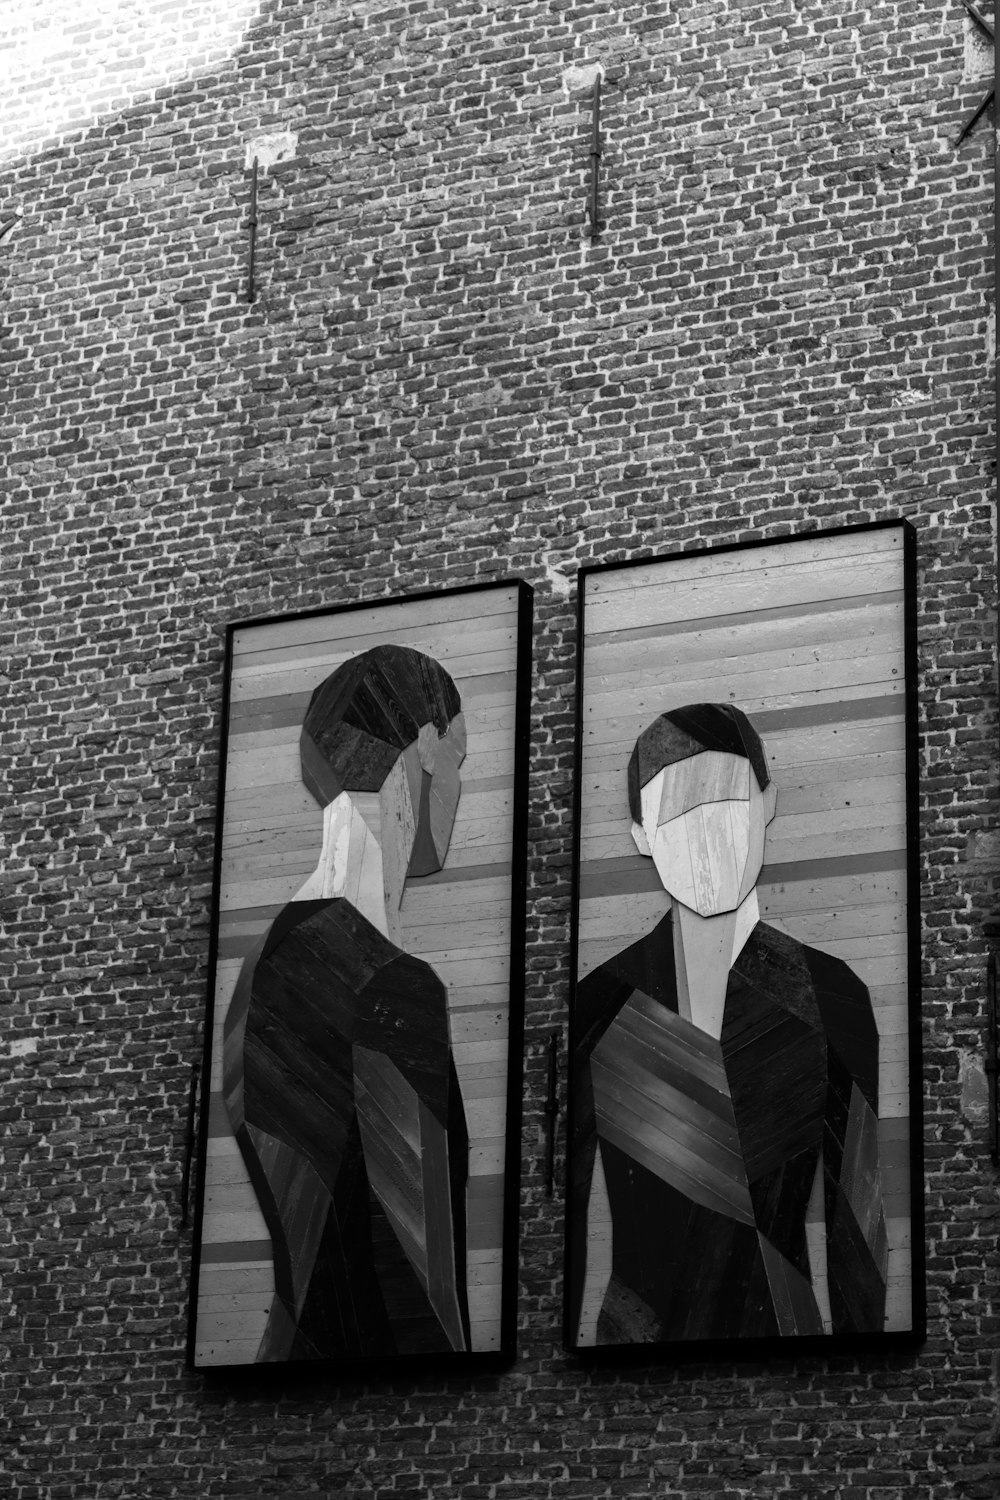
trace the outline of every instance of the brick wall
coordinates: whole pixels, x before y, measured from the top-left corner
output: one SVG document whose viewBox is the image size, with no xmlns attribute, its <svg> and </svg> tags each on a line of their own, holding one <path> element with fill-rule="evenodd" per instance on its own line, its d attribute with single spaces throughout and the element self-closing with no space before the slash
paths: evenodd
<svg viewBox="0 0 1000 1500">
<path fill-rule="evenodd" d="M 996 902 L 997 807 L 990 333 L 992 175 L 987 124 L 956 150 L 953 140 L 984 89 L 959 5 L 895 0 L 675 0 L 675 4 L 267 0 L 239 51 L 81 129 L 10 154 L 0 174 L 0 221 L 19 213 L 0 245 L 4 411 L 3 838 L 3 1187 L 0 1193 L 0 1380 L 6 1429 L 0 1479 L 13 1500 L 340 1495 L 829 1497 L 994 1496 L 1000 1428 L 996 1173 L 986 1155 L 981 1066 L 986 917 Z M 893 516 L 917 526 L 929 1339 L 920 1351 L 873 1358 L 587 1368 L 560 1352 L 562 1206 L 545 1198 L 541 1171 L 546 1036 L 567 1013 L 575 572 L 582 563 Z M 374 1383 L 192 1375 L 182 1367 L 191 1241 L 177 1214 L 187 1088 L 204 1009 L 225 622 L 245 617 L 513 574 L 535 585 L 536 622 L 519 1362 L 506 1373 Z M 603 237 L 585 236 L 589 109 L 580 69 L 604 67 Z M 261 156 L 257 302 L 245 302 L 247 153 Z"/>
</svg>

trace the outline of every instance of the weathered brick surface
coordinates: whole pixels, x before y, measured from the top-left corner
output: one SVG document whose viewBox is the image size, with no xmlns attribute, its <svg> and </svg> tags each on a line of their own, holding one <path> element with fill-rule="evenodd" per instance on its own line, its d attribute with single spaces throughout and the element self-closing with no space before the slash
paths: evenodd
<svg viewBox="0 0 1000 1500">
<path fill-rule="evenodd" d="M 0 214 L 24 213 L 0 245 L 4 419 L 3 899 L 3 1185 L 0 1193 L 1 1487 L 14 1499 L 304 1496 L 753 1497 L 994 1497 L 1000 1420 L 996 1173 L 986 1154 L 980 1083 L 986 917 L 996 900 L 995 554 L 989 334 L 992 187 L 988 129 L 952 145 L 984 83 L 965 77 L 962 9 L 916 0 L 627 3 L 270 0 L 236 56 L 3 167 Z M 929 1339 L 922 1350 L 877 1358 L 588 1368 L 560 1351 L 561 1209 L 542 1189 L 545 1038 L 567 1011 L 575 570 L 583 563 L 900 515 L 917 527 Z M 511 574 L 536 586 L 520 1360 L 503 1374 L 363 1383 L 193 1376 L 182 1368 L 190 1242 L 176 1209 L 189 1068 L 202 1043 L 224 624 L 238 618 Z M 569 67 L 605 65 L 604 238 L 584 238 L 589 106 L 562 86 Z M 290 131 L 296 151 L 261 175 L 258 302 L 244 302 L 248 142 Z"/>
</svg>

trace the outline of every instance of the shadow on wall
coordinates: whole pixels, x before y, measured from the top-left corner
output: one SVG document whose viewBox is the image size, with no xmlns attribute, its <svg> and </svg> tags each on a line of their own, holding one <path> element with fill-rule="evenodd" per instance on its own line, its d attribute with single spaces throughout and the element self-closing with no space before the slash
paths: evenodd
<svg viewBox="0 0 1000 1500">
<path fill-rule="evenodd" d="M 30 153 L 70 132 L 85 130 L 107 113 L 123 111 L 156 90 L 218 66 L 235 53 L 261 12 L 263 0 L 110 0 L 101 5 L 80 4 L 80 0 L 36 0 L 32 6 L 0 19 L 0 51 L 7 85 L 0 94 L 0 163 Z"/>
</svg>

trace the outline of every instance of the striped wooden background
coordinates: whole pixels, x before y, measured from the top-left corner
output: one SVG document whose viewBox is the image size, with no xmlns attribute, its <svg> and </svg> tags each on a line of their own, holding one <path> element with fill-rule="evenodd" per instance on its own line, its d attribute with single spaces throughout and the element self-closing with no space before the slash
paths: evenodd
<svg viewBox="0 0 1000 1500">
<path fill-rule="evenodd" d="M 518 594 L 516 587 L 503 587 L 249 627 L 234 632 L 224 827 L 222 839 L 218 961 L 214 989 L 211 1093 L 195 1338 L 195 1363 L 200 1366 L 253 1362 L 274 1292 L 270 1241 L 220 1096 L 222 1027 L 244 954 L 317 865 L 322 839 L 322 811 L 301 783 L 298 742 L 302 719 L 313 689 L 338 665 L 361 651 L 386 642 L 414 647 L 439 661 L 452 675 L 461 696 L 469 737 L 457 817 L 444 871 L 408 885 L 402 909 L 405 948 L 431 964 L 447 986 L 452 1039 L 470 1139 L 468 1207 L 468 1281 L 473 1350 L 486 1351 L 499 1347 L 507 1072 L 513 763 Z"/>
<path fill-rule="evenodd" d="M 729 702 L 745 710 L 763 738 L 777 792 L 777 813 L 769 828 L 758 892 L 763 920 L 846 961 L 870 989 L 881 1038 L 880 1141 L 890 1250 L 887 1330 L 911 1327 L 909 1208 L 908 1044 L 903 531 L 893 528 L 795 540 L 789 543 L 690 556 L 584 575 L 584 659 L 578 975 L 582 975 L 650 930 L 668 903 L 651 861 L 637 854 L 631 839 L 625 770 L 638 734 L 663 711 L 697 701 Z"/>
</svg>

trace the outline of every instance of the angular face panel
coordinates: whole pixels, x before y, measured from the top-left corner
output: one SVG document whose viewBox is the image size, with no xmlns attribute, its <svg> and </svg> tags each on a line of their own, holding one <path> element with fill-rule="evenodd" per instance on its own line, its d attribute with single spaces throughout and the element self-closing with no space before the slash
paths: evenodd
<svg viewBox="0 0 1000 1500">
<path fill-rule="evenodd" d="M 912 533 L 898 524 L 586 571 L 582 576 L 577 914 L 571 1025 L 566 1338 L 572 1348 L 703 1343 L 732 1350 L 802 1340 L 819 1349 L 920 1336 L 923 1320 L 919 1138 L 911 1081 L 920 1079 L 911 911 L 913 798 L 908 793 L 908 742 L 912 745 Z"/>
<path fill-rule="evenodd" d="M 189 1353 L 196 1367 L 282 1362 L 457 1358 L 513 1350 L 523 957 L 524 721 L 531 592 L 512 584 L 240 627 L 231 630 L 226 770 L 215 919 L 216 951 L 202 1128 L 203 1151 Z"/>
<path fill-rule="evenodd" d="M 641 790 L 643 839 L 635 838 L 643 853 L 648 849 L 666 892 L 703 916 L 734 910 L 754 886 L 763 858 L 764 829 L 774 810 L 774 785 L 762 791 L 748 759 L 728 752 L 706 751 L 663 768 Z"/>
</svg>

